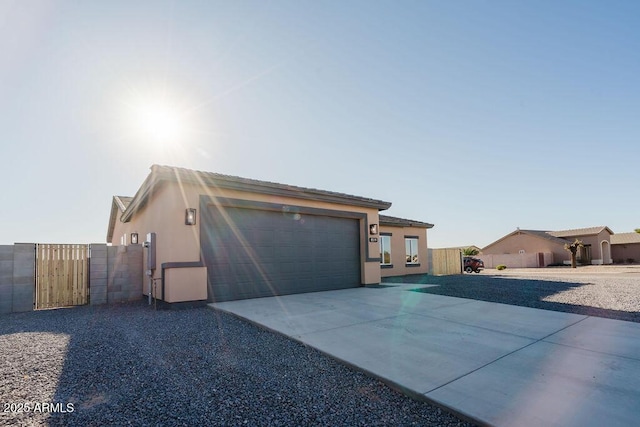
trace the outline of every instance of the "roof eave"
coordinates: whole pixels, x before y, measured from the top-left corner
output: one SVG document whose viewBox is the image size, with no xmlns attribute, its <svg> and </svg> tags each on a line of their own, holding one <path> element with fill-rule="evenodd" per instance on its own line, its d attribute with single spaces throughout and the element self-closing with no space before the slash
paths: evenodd
<svg viewBox="0 0 640 427">
<path fill-rule="evenodd" d="M 215 177 L 192 174 L 180 174 L 179 178 L 181 182 L 185 182 L 194 183 L 206 186 L 226 189 L 247 192 L 251 192 L 269 195 L 290 197 L 307 200 L 327 202 L 376 209 L 380 211 L 390 209 L 391 203 L 378 200 L 345 196 L 338 194 L 328 194 L 310 189 L 265 182 L 253 182 L 249 183 L 236 181 L 233 179 L 227 179 L 219 176 Z M 172 180 L 172 178 L 163 173 L 162 179 Z"/>
<path fill-rule="evenodd" d="M 152 166 L 151 172 L 131 201 L 129 205 L 121 217 L 121 222 L 129 222 L 134 214 L 146 204 L 154 188 L 164 182 L 176 182 L 196 184 L 205 187 L 211 187 L 276 196 L 290 197 L 299 199 L 332 203 L 375 209 L 379 211 L 386 210 L 391 207 L 391 203 L 377 200 L 344 196 L 337 194 L 328 194 L 316 192 L 312 189 L 305 189 L 294 187 L 286 188 L 286 186 L 267 183 L 245 183 L 219 177 L 213 177 L 194 171 L 188 174 L 181 170 L 175 169 L 168 170 L 160 167 Z"/>
<path fill-rule="evenodd" d="M 381 226 L 400 227 L 412 227 L 430 229 L 434 227 L 434 224 L 418 222 L 392 222 L 382 221 L 381 219 L 380 224 Z"/>
<path fill-rule="evenodd" d="M 566 230 L 554 231 L 550 232 L 551 236 L 562 238 L 570 237 L 591 236 L 597 235 L 606 230 L 611 234 L 616 234 L 607 226 L 602 226 L 596 230 L 580 233 L 581 229 L 573 230 Z M 554 235 L 553 233 L 561 233 L 566 235 L 562 237 Z M 577 231 L 577 233 L 569 233 L 573 231 Z"/>
<path fill-rule="evenodd" d="M 107 238 L 105 242 L 110 243 L 113 237 L 113 233 L 115 229 L 115 223 L 117 219 L 117 212 L 119 209 L 114 199 L 112 199 L 112 205 L 110 215 L 108 228 L 107 233 Z"/>
<path fill-rule="evenodd" d="M 125 211 L 121 216 L 120 220 L 125 223 L 130 221 L 135 212 L 142 208 L 146 203 L 148 199 L 150 193 L 157 183 L 157 178 L 155 173 L 152 169 L 152 171 L 147 177 L 132 199 Z"/>
<path fill-rule="evenodd" d="M 385 215 L 379 215 L 379 223 L 381 226 L 412 227 L 417 227 L 421 228 L 430 229 L 434 227 L 434 224 L 402 218 Z"/>
</svg>

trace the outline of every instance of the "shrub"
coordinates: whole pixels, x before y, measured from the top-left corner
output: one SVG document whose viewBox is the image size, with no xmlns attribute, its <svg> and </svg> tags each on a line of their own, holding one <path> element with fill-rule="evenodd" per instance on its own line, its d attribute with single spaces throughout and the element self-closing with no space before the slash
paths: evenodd
<svg viewBox="0 0 640 427">
<path fill-rule="evenodd" d="M 631 258 L 627 258 L 627 263 L 631 264 L 635 263 L 635 259 Z"/>
<path fill-rule="evenodd" d="M 507 268 L 507 266 L 502 264 L 498 265 L 496 267 L 497 270 L 503 270 Z"/>
<path fill-rule="evenodd" d="M 474 256 L 479 254 L 479 250 L 476 249 L 471 247 L 470 247 L 463 249 L 463 251 L 462 252 L 464 256 Z"/>
</svg>

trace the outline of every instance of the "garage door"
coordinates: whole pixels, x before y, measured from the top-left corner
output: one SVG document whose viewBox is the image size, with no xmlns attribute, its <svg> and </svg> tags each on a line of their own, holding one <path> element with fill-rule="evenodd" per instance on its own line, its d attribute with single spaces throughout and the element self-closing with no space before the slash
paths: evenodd
<svg viewBox="0 0 640 427">
<path fill-rule="evenodd" d="M 203 211 L 201 232 L 203 257 L 208 270 L 209 286 L 209 301 L 221 301 L 347 288 L 360 286 L 359 220 L 355 219 L 312 215 L 304 215 L 243 208 L 223 208 L 223 214 L 216 206 L 210 206 Z"/>
</svg>

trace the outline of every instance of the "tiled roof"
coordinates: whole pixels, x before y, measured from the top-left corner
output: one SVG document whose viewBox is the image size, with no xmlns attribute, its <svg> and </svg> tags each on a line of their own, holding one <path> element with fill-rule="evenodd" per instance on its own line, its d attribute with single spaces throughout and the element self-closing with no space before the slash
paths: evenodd
<svg viewBox="0 0 640 427">
<path fill-rule="evenodd" d="M 640 233 L 632 232 L 622 233 L 614 234 L 610 236 L 610 244 L 629 244 L 640 243 Z"/>
<path fill-rule="evenodd" d="M 557 244 L 563 245 L 569 242 L 567 240 L 550 235 L 548 231 L 539 230 L 523 229 L 518 229 L 510 233 L 491 243 L 483 248 L 482 249 L 483 252 L 488 250 L 492 246 L 512 236 L 520 234 L 525 234 L 540 238 Z"/>
<path fill-rule="evenodd" d="M 195 184 L 207 187 L 220 188 L 271 195 L 326 202 L 385 210 L 391 206 L 390 202 L 336 192 L 276 183 L 210 172 L 199 171 L 176 167 L 159 165 L 152 165 L 151 172 L 136 194 L 122 217 L 122 221 L 127 222 L 138 209 L 146 204 L 152 188 L 164 181 L 178 182 Z"/>
<path fill-rule="evenodd" d="M 410 227 L 431 228 L 435 225 L 428 223 L 395 217 L 383 215 L 379 215 L 379 219 L 380 225 L 395 226 Z"/>
<path fill-rule="evenodd" d="M 609 233 L 613 234 L 613 232 L 605 226 L 596 226 L 598 227 L 593 227 L 576 229 L 556 231 L 551 231 L 547 233 L 552 234 L 550 235 L 557 237 L 569 237 L 587 235 L 596 235 L 606 229 L 609 230 Z"/>
<path fill-rule="evenodd" d="M 518 230 L 521 232 L 539 237 L 555 243 L 561 244 L 563 245 L 568 242 L 567 240 L 554 235 L 553 232 L 538 230 Z"/>
</svg>

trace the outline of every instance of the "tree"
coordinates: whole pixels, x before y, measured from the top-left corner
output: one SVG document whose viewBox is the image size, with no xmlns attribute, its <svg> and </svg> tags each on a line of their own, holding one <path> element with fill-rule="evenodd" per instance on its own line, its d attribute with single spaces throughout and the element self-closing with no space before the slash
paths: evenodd
<svg viewBox="0 0 640 427">
<path fill-rule="evenodd" d="M 584 246 L 582 241 L 578 239 L 576 239 L 574 243 L 570 244 L 568 243 L 564 245 L 565 250 L 569 251 L 571 254 L 571 268 L 576 268 L 577 266 L 577 261 L 576 261 L 578 249 Z"/>
<path fill-rule="evenodd" d="M 640 233 L 640 228 L 637 228 L 634 230 L 636 233 Z"/>
<path fill-rule="evenodd" d="M 477 255 L 479 254 L 479 250 L 475 248 L 471 247 L 469 247 L 462 250 L 462 254 L 465 256 L 472 256 Z"/>
</svg>

